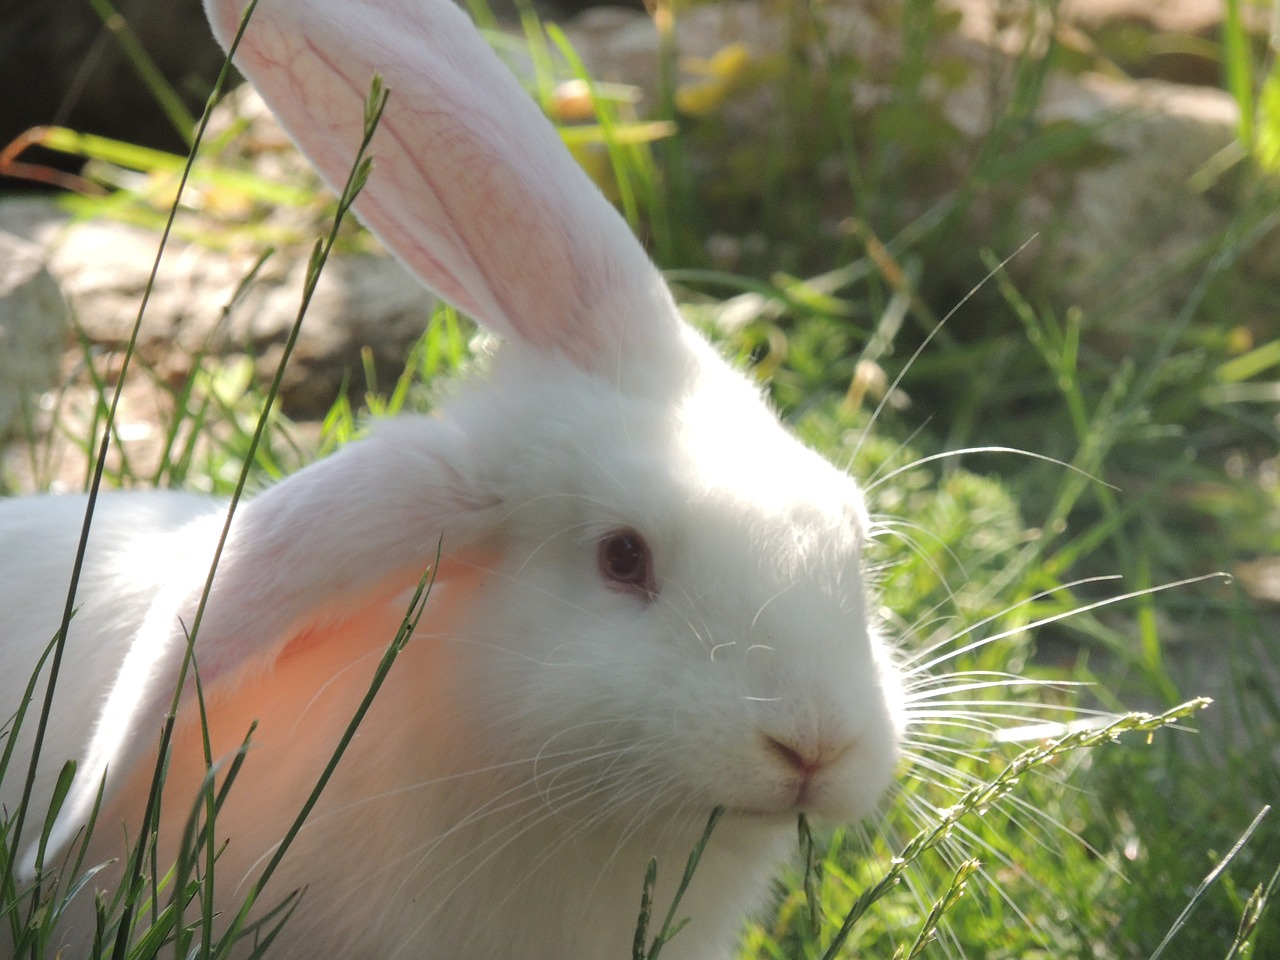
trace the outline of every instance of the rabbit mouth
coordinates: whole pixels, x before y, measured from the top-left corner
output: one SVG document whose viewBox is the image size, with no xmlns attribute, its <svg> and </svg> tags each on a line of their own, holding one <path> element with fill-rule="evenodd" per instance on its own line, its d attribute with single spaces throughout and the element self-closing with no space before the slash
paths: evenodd
<svg viewBox="0 0 1280 960">
<path fill-rule="evenodd" d="M 837 825 L 858 821 L 871 814 L 874 803 L 868 804 L 862 797 L 841 795 L 829 784 L 807 781 L 791 785 L 784 796 L 752 802 L 724 804 L 725 815 L 738 816 L 756 821 L 774 821 L 778 823 L 792 823 L 798 817 L 805 817 L 824 824 Z"/>
<path fill-rule="evenodd" d="M 758 806 L 732 806 L 724 808 L 726 815 L 740 817 L 759 822 L 771 821 L 780 824 L 791 824 L 800 816 L 823 824 L 838 825 L 860 820 L 868 814 L 864 813 L 852 817 L 843 811 L 837 813 L 827 809 L 830 805 L 806 798 L 797 799 L 778 807 Z"/>
<path fill-rule="evenodd" d="M 785 809 L 774 809 L 747 807 L 727 807 L 724 816 L 759 823 L 765 823 L 790 826 L 798 817 L 806 815 L 806 811 L 796 807 L 789 807 Z"/>
</svg>

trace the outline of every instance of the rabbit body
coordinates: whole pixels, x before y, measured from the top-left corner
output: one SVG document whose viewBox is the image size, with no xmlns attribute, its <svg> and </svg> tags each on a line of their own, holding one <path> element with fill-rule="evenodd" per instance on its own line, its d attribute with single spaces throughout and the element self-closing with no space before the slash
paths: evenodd
<svg viewBox="0 0 1280 960">
<path fill-rule="evenodd" d="M 435 576 L 422 618 L 258 909 L 302 892 L 269 957 L 592 959 L 629 956 L 647 863 L 658 860 L 655 916 L 661 918 L 712 808 L 726 808 L 678 914 L 693 919 L 663 951 L 673 960 L 721 957 L 793 842 L 796 814 L 842 823 L 868 815 L 890 782 L 897 759 L 903 699 L 892 657 L 873 626 L 860 567 L 869 523 L 857 485 L 784 431 L 756 388 L 681 320 L 660 275 L 463 15 L 446 0 L 261 0 L 239 50 L 239 62 L 327 178 L 343 175 L 369 74 L 383 72 L 393 93 L 373 148 L 376 164 L 357 211 L 404 262 L 506 339 L 487 366 L 432 416 L 401 418 L 245 501 L 236 510 L 194 643 L 218 777 L 257 724 L 215 829 L 228 845 L 216 865 L 217 900 L 228 917 L 294 818 L 355 710 L 424 570 Z M 51 839 L 50 870 L 89 817 L 100 783 L 105 797 L 87 863 L 121 857 L 144 809 L 160 724 L 168 711 L 226 510 L 219 501 L 179 494 L 119 493 L 100 498 L 34 803 L 42 811 L 63 758 L 76 758 L 80 771 Z M 12 713 L 37 656 L 57 628 L 84 500 L 49 496 L 0 504 L 0 645 L 6 667 L 0 710 Z M 180 708 L 162 809 L 160 855 L 172 858 L 207 769 L 190 685 Z M 92 929 L 91 900 L 82 893 L 61 927 L 70 958 L 85 955 Z M 236 0 L 209 0 L 215 31 L 228 44 L 241 10 Z M 0 799 L 12 806 L 19 785 L 8 782 Z"/>
</svg>

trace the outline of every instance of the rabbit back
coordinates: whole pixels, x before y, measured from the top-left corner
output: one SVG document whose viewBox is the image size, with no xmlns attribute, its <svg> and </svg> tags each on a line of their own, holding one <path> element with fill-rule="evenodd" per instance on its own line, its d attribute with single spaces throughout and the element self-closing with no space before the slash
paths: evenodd
<svg viewBox="0 0 1280 960">
<path fill-rule="evenodd" d="M 73 606 L 73 612 L 33 796 L 34 809 L 26 822 L 41 822 L 60 768 L 67 759 L 82 761 L 102 706 L 147 610 L 172 574 L 207 539 L 219 512 L 219 501 L 200 495 L 161 491 L 109 493 L 99 497 Z M 38 663 L 60 628 L 88 499 L 79 495 L 52 495 L 0 501 L 0 659 L 0 715 L 8 719 L 16 713 Z M 25 765 L 46 687 L 41 681 L 19 733 L 17 760 Z M 0 803 L 13 812 L 25 782 L 20 770 L 10 770 L 0 785 Z M 48 662 L 39 677 L 48 679 Z"/>
</svg>

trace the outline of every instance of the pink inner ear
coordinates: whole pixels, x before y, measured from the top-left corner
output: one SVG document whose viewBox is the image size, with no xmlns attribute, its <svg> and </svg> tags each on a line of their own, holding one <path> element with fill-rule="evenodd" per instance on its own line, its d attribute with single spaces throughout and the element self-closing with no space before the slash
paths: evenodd
<svg viewBox="0 0 1280 960">
<path fill-rule="evenodd" d="M 405 264 L 445 298 L 498 333 L 562 355 L 588 370 L 600 365 L 606 341 L 615 341 L 604 362 L 616 368 L 620 322 L 610 304 L 642 300 L 652 288 L 655 271 L 626 225 L 568 154 L 556 133 L 467 20 L 445 0 L 357 2 L 326 7 L 303 0 L 261 0 L 236 59 L 309 158 L 333 186 L 347 179 L 362 132 L 363 106 L 374 72 L 382 76 L 391 95 L 371 149 L 373 171 L 355 206 L 361 218 Z"/>
<path fill-rule="evenodd" d="M 300 633 L 273 663 L 206 692 L 211 744 L 222 773 L 252 726 L 257 727 L 242 769 L 216 822 L 219 836 L 229 840 L 219 859 L 219 871 L 233 882 L 252 880 L 300 808 L 364 696 L 384 650 L 399 626 L 410 597 L 403 594 L 370 602 L 343 619 Z M 440 582 L 428 601 L 417 634 L 402 652 L 322 797 L 318 820 L 314 813 L 307 830 L 324 829 L 325 812 L 360 805 L 379 793 L 400 790 L 421 775 L 401 760 L 425 737 L 457 739 L 468 733 L 450 725 L 440 706 L 459 688 L 457 628 L 481 600 L 474 593 L 485 584 L 485 566 L 459 563 L 447 584 Z M 203 739 L 192 700 L 187 701 L 176 729 L 162 812 L 161 858 L 171 858 L 205 774 Z M 121 820 L 130 825 L 130 836 L 136 835 L 136 819 L 145 806 L 153 764 L 140 763 L 120 771 L 119 790 L 103 810 L 91 855 L 101 859 L 121 856 Z"/>
<path fill-rule="evenodd" d="M 376 647 L 372 638 L 385 636 L 384 647 L 395 637 L 401 621 L 388 602 L 383 601 L 369 606 L 340 622 L 311 625 L 300 631 L 285 643 L 276 659 L 275 667 L 303 655 L 310 655 L 327 646 L 337 658 L 344 659 L 358 650 L 351 650 L 352 642 L 371 651 Z"/>
<path fill-rule="evenodd" d="M 410 119 L 401 119 L 411 104 L 396 101 L 394 90 L 388 108 L 390 122 L 381 127 L 373 145 L 374 171 L 357 207 L 363 218 L 406 263 L 445 297 L 479 318 L 542 349 L 568 352 L 580 365 L 598 351 L 596 330 L 588 311 L 593 277 L 579 273 L 581 253 L 574 257 L 574 238 L 566 236 L 558 211 L 550 209 L 547 197 L 529 190 L 486 140 L 502 136 L 456 121 L 460 107 L 418 108 Z M 399 135 L 404 123 L 426 130 L 434 143 L 425 156 Z M 433 252 L 443 236 L 447 252 L 463 262 L 470 282 L 461 283 Z M 436 102 L 448 95 L 439 91 Z"/>
<path fill-rule="evenodd" d="M 382 652 L 400 622 L 393 604 L 372 605 L 346 621 L 300 635 L 270 668 L 207 692 L 208 733 L 213 756 L 223 772 L 251 729 L 256 728 L 241 771 L 218 818 L 218 835 L 231 839 L 218 866 L 237 879 L 250 879 L 281 836 L 319 775 L 365 692 Z M 186 702 L 175 731 L 166 783 L 161 833 L 162 855 L 171 858 L 206 772 L 202 732 L 194 702 Z M 119 857 L 119 823 L 127 823 L 131 832 L 137 830 L 137 815 L 145 808 L 152 770 L 151 763 L 139 763 L 127 773 L 118 793 L 104 809 L 101 823 L 112 828 L 96 831 L 93 857 Z M 378 731 L 362 730 L 367 738 Z"/>
<path fill-rule="evenodd" d="M 356 656 L 361 648 L 379 654 L 393 641 L 408 612 L 420 573 L 411 568 L 402 576 L 390 578 L 366 595 L 346 598 L 340 613 L 303 626 L 281 646 L 276 663 L 314 651 L 326 645 L 334 646 L 336 657 Z M 458 597 L 475 589 L 483 583 L 485 572 L 499 560 L 496 552 L 483 549 L 472 549 L 463 554 L 442 556 L 434 579 L 429 585 L 423 601 L 420 628 L 430 624 L 432 630 L 439 630 L 454 614 Z"/>
</svg>

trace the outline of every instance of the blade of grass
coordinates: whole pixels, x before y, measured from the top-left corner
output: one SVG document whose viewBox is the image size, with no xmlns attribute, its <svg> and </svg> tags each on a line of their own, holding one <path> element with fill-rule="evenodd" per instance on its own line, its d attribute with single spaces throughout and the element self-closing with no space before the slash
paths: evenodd
<svg viewBox="0 0 1280 960">
<path fill-rule="evenodd" d="M 174 128 L 186 143 L 191 144 L 196 126 L 196 120 L 187 109 L 182 100 L 126 21 L 107 0 L 89 0 L 91 6 L 122 48 L 127 58 Z"/>
<path fill-rule="evenodd" d="M 1148 960 L 1158 960 L 1201 902 L 1208 889 L 1216 882 L 1226 868 L 1241 852 L 1270 812 L 1271 808 L 1268 804 L 1262 808 L 1249 826 L 1219 863 L 1207 874 L 1193 893 L 1191 898 L 1170 929 Z"/>
<path fill-rule="evenodd" d="M 55 644 L 39 718 L 36 726 L 29 766 L 15 817 L 14 843 L 20 843 L 50 717 L 79 582 L 83 570 L 89 536 L 116 414 L 122 394 L 127 371 L 136 347 L 144 315 L 178 207 L 175 200 L 160 242 L 122 360 L 118 380 L 107 415 L 107 425 L 103 432 L 92 479 L 89 488 L 84 520 L 76 550 L 62 618 Z M 225 85 L 230 73 L 230 57 L 227 58 L 214 85 L 214 97 Z M 194 163 L 195 151 L 194 147 L 183 170 L 180 183 L 179 196 Z M 195 144 L 199 143 L 211 115 L 211 109 L 207 108 L 195 137 Z M 37 867 L 33 905 L 39 901 L 39 871 Z M 247 19 L 257 1 L 250 0 L 245 13 Z M 238 34 L 232 45 L 233 51 L 241 38 Z"/>
<path fill-rule="evenodd" d="M 1280 867 L 1279 866 L 1265 885 L 1260 885 L 1253 891 L 1245 905 L 1236 934 L 1224 960 L 1234 960 L 1238 957 L 1246 957 L 1252 954 L 1252 938 L 1273 896 L 1280 887 Z"/>
<path fill-rule="evenodd" d="M 1126 732 L 1150 732 L 1188 717 L 1208 704 L 1208 699 L 1198 698 L 1156 715 L 1132 713 L 1098 730 L 1080 731 L 1027 750 L 1017 756 L 995 777 L 970 789 L 934 823 L 921 830 L 903 847 L 880 880 L 857 897 L 822 956 L 822 960 L 836 960 L 854 928 L 874 903 L 881 899 L 900 882 L 907 867 L 925 853 L 936 848 L 947 839 L 960 820 L 975 812 L 980 813 L 1008 794 L 1022 778 L 1032 771 L 1078 749 L 1089 748 L 1113 741 Z"/>
<path fill-rule="evenodd" d="M 311 191 L 286 183 L 279 183 L 253 173 L 201 163 L 192 164 L 191 155 L 185 156 L 60 127 L 42 127 L 37 141 L 43 147 L 87 159 L 98 160 L 131 170 L 143 172 L 183 173 L 182 186 L 189 182 L 227 188 L 255 200 L 270 204 L 293 207 L 305 206 L 315 200 Z M 222 93 L 219 87 L 211 97 L 211 104 Z M 197 145 L 205 140 L 202 127 Z"/>
<path fill-rule="evenodd" d="M 663 948 L 680 930 L 688 922 L 688 918 L 676 921 L 677 912 L 716 825 L 725 812 L 724 807 L 716 807 L 711 813 L 703 833 L 689 855 L 683 875 L 657 934 L 647 955 L 645 960 L 658 960 Z"/>
<path fill-rule="evenodd" d="M 1222 34 L 1223 38 L 1223 55 L 1226 86 L 1239 108 L 1238 137 L 1248 150 L 1252 150 L 1254 142 L 1254 127 L 1255 109 L 1254 94 L 1255 70 L 1250 42 L 1242 12 L 1242 0 L 1225 0 Z"/>
</svg>

